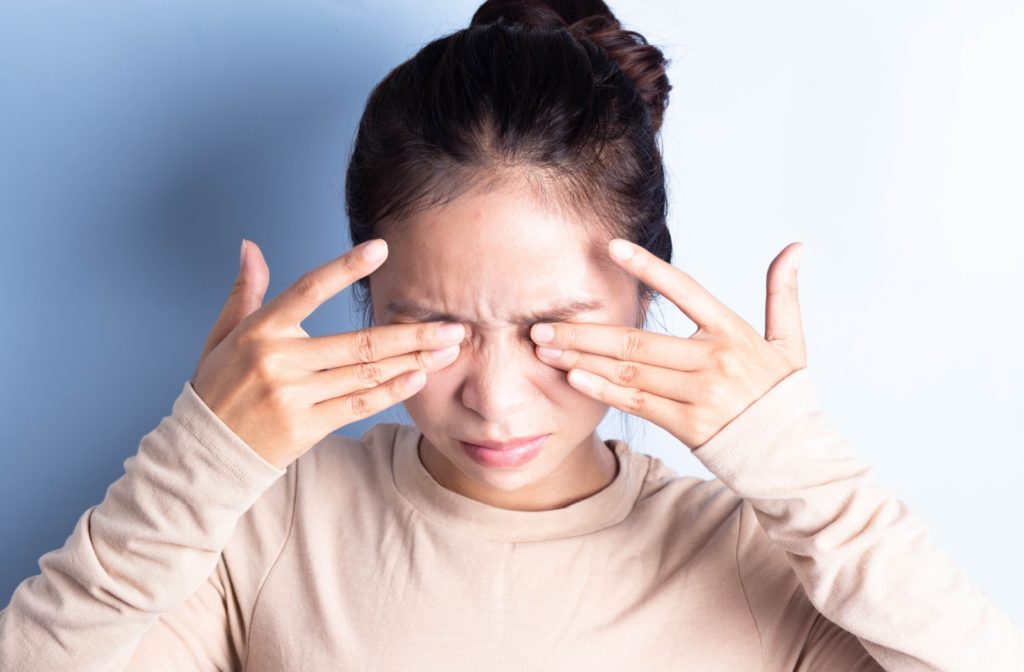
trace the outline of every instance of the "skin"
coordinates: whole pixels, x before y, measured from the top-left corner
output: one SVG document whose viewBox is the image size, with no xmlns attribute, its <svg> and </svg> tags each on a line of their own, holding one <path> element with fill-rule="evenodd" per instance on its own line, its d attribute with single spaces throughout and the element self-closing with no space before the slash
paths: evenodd
<svg viewBox="0 0 1024 672">
<path fill-rule="evenodd" d="M 800 244 L 789 244 L 769 267 L 765 338 L 684 272 L 625 240 L 610 241 L 607 251 L 613 265 L 596 263 L 582 222 L 568 220 L 537 205 L 524 190 L 508 189 L 489 193 L 470 193 L 444 206 L 420 213 L 389 240 L 389 259 L 370 279 L 375 322 L 383 325 L 424 319 L 455 319 L 468 329 L 456 362 L 430 374 L 424 388 L 403 403 L 423 434 L 419 447 L 420 460 L 435 480 L 446 488 L 494 506 L 519 510 L 542 510 L 568 506 L 605 488 L 616 476 L 615 458 L 594 431 L 610 405 L 656 423 L 694 451 L 782 379 L 807 364 L 795 280 Z M 459 439 L 521 437 L 551 433 L 539 456 L 516 469 L 478 466 L 460 447 Z M 638 329 L 637 279 L 658 290 L 699 326 L 688 339 Z M 603 299 L 604 307 L 573 316 L 571 322 L 548 319 L 526 326 L 514 316 L 563 301 Z M 407 310 L 408 303 L 427 308 L 427 314 Z"/>
<path fill-rule="evenodd" d="M 610 405 L 646 419 L 669 431 L 700 458 L 700 447 L 780 381 L 807 364 L 798 297 L 797 272 L 802 245 L 793 242 L 775 257 L 768 270 L 764 337 L 689 275 L 625 240 L 610 240 L 604 260 L 587 247 L 583 223 L 568 221 L 537 207 L 524 192 L 509 191 L 467 195 L 439 210 L 425 212 L 393 238 L 394 254 L 384 239 L 374 239 L 308 272 L 264 306 L 270 271 L 257 244 L 244 240 L 238 277 L 205 346 L 191 383 L 196 393 L 227 426 L 270 463 L 283 469 L 332 431 L 404 400 L 424 435 L 419 457 L 436 481 L 454 491 L 497 506 L 531 511 L 562 507 L 603 489 L 614 479 L 615 461 L 593 431 Z M 376 327 L 312 338 L 300 326 L 315 309 L 362 277 L 370 277 Z M 457 449 L 456 439 L 491 438 L 501 440 L 542 433 L 550 434 L 541 455 L 519 469 L 480 468 Z M 699 326 L 689 338 L 643 331 L 631 321 L 647 307 L 637 305 L 636 280 L 658 291 Z M 398 300 L 421 302 L 457 317 L 456 334 L 444 334 L 443 323 L 401 313 L 390 307 Z M 569 299 L 601 303 L 571 317 L 522 318 Z"/>
<path fill-rule="evenodd" d="M 446 333 L 441 323 L 393 325 L 311 338 L 300 325 L 317 307 L 378 267 L 388 253 L 385 241 L 370 240 L 306 273 L 268 303 L 262 304 L 269 282 L 269 268 L 258 246 L 243 239 L 239 273 L 218 319 L 210 333 L 190 383 L 196 394 L 233 432 L 268 463 L 284 469 L 331 432 L 406 399 L 422 387 L 428 373 L 451 362 L 465 331 L 455 324 L 455 333 Z"/>
<path fill-rule="evenodd" d="M 403 403 L 423 435 L 419 448 L 421 462 L 436 481 L 454 492 L 498 507 L 519 510 L 543 510 L 563 507 L 600 491 L 614 479 L 618 467 L 614 455 L 595 432 L 609 405 L 571 387 L 564 372 L 538 359 L 529 334 L 532 321 L 516 319 L 524 313 L 544 314 L 549 307 L 573 301 L 603 301 L 605 305 L 573 316 L 574 322 L 634 326 L 638 308 L 637 281 L 611 264 L 596 264 L 584 224 L 549 212 L 531 200 L 526 191 L 509 188 L 488 193 L 470 192 L 444 206 L 420 212 L 387 235 L 389 258 L 369 279 L 375 324 L 386 325 L 453 316 L 468 329 L 456 361 L 430 374 L 423 388 Z M 495 468 L 478 465 L 461 449 L 458 440 L 483 439 L 504 440 L 550 433 L 539 456 L 517 468 Z M 411 313 L 394 304 L 414 303 L 431 311 L 430 315 Z"/>
<path fill-rule="evenodd" d="M 719 301 L 688 274 L 625 240 L 609 241 L 609 254 L 621 268 L 655 288 L 699 326 L 696 332 L 688 338 L 657 334 L 610 325 L 571 324 L 534 325 L 530 335 L 538 345 L 538 357 L 566 371 L 569 382 L 576 389 L 627 412 L 649 420 L 672 434 L 701 458 L 700 447 L 783 379 L 808 365 L 798 297 L 797 274 L 803 244 L 791 243 L 770 264 L 767 280 L 765 337 Z"/>
</svg>

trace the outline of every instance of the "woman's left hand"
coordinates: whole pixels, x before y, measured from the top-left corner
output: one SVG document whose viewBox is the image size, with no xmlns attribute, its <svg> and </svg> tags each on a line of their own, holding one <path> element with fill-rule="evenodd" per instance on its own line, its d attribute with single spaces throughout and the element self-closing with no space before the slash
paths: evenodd
<svg viewBox="0 0 1024 672">
<path fill-rule="evenodd" d="M 767 275 L 766 326 L 764 337 L 686 273 L 638 246 L 618 238 L 609 243 L 609 255 L 620 267 L 666 297 L 699 327 L 688 339 L 626 326 L 567 322 L 533 324 L 531 332 L 540 360 L 567 371 L 570 384 L 581 392 L 621 410 L 655 422 L 694 451 L 781 380 L 807 365 L 797 286 L 797 269 L 802 243 L 790 243 L 771 263 Z M 632 253 L 624 259 L 615 255 L 620 249 Z"/>
</svg>

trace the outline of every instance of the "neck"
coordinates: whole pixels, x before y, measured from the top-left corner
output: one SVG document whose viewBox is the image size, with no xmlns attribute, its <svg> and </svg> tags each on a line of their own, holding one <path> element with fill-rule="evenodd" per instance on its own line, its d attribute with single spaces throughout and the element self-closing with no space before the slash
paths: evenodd
<svg viewBox="0 0 1024 672">
<path fill-rule="evenodd" d="M 419 459 L 430 475 L 442 486 L 462 495 L 499 508 L 524 511 L 540 511 L 563 508 L 597 493 L 609 485 L 618 474 L 618 462 L 613 451 L 593 432 L 570 453 L 555 471 L 540 481 L 522 487 L 512 492 L 490 487 L 467 477 L 422 434 L 418 446 Z"/>
</svg>

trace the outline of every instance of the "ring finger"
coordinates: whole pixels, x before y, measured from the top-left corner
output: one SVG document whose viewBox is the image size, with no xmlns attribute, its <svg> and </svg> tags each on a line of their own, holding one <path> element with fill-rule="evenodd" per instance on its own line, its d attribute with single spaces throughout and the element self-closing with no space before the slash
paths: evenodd
<svg viewBox="0 0 1024 672">
<path fill-rule="evenodd" d="M 311 403 L 318 403 L 328 399 L 347 395 L 379 386 L 404 373 L 422 368 L 429 373 L 444 367 L 453 362 L 459 353 L 460 346 L 456 344 L 448 347 L 435 350 L 424 350 L 391 357 L 376 361 L 359 363 L 323 370 L 312 373 L 312 396 Z"/>
<path fill-rule="evenodd" d="M 694 373 L 674 370 L 638 362 L 626 361 L 615 358 L 572 350 L 562 350 L 560 355 L 552 357 L 547 354 L 545 348 L 537 347 L 537 356 L 543 361 L 553 366 L 567 371 L 574 368 L 596 373 L 607 380 L 620 386 L 644 390 L 661 397 L 684 403 L 693 399 Z"/>
</svg>

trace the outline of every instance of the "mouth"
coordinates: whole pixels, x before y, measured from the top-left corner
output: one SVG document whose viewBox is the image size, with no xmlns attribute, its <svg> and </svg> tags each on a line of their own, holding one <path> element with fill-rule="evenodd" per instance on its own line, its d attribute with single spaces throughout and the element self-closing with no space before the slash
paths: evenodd
<svg viewBox="0 0 1024 672">
<path fill-rule="evenodd" d="M 468 439 L 461 442 L 468 445 L 501 451 L 515 449 L 542 438 L 548 435 L 542 434 L 502 442 L 483 439 Z"/>
<path fill-rule="evenodd" d="M 536 457 L 550 434 L 497 444 L 497 448 L 459 440 L 460 445 L 464 451 L 473 461 L 482 466 L 490 468 L 511 468 L 520 466 Z"/>
</svg>

